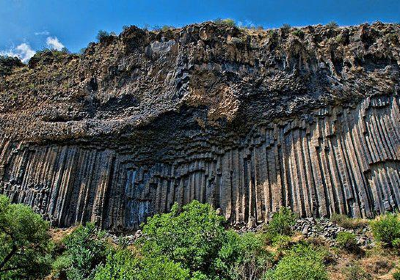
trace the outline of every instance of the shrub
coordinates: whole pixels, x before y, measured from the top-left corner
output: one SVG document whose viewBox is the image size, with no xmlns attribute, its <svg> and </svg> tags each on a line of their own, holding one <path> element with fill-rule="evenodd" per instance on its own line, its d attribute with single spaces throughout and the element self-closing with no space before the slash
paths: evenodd
<svg viewBox="0 0 400 280">
<path fill-rule="evenodd" d="M 62 255 L 58 257 L 53 265 L 53 268 L 56 274 L 71 280 L 89 279 L 93 279 L 95 272 L 95 267 L 105 262 L 108 252 L 107 243 L 104 237 L 104 232 L 99 231 L 93 223 L 89 223 L 85 226 L 80 226 L 63 240 L 66 250 Z"/>
<path fill-rule="evenodd" d="M 272 245 L 276 247 L 278 251 L 285 250 L 283 249 L 288 249 L 290 246 L 291 239 L 289 236 L 283 235 L 276 235 L 272 240 Z"/>
<path fill-rule="evenodd" d="M 329 29 L 334 29 L 339 27 L 339 26 L 336 22 L 332 21 L 330 22 L 326 25 Z"/>
<path fill-rule="evenodd" d="M 230 230 L 225 230 L 225 219 L 217 214 L 210 205 L 194 201 L 179 210 L 176 203 L 170 213 L 156 215 L 148 219 L 147 224 L 143 226 L 143 237 L 138 240 L 137 245 L 144 258 L 148 259 L 165 257 L 174 263 L 181 265 L 182 269 L 190 271 L 192 279 L 236 279 L 241 275 L 248 273 L 261 276 L 268 266 L 270 255 L 262 248 L 263 244 L 261 237 L 254 234 L 246 234 L 242 235 Z"/>
<path fill-rule="evenodd" d="M 164 32 L 168 31 L 175 28 L 174 27 L 174 26 L 165 25 L 160 29 Z"/>
<path fill-rule="evenodd" d="M 335 38 L 335 42 L 338 44 L 344 44 L 346 41 L 345 37 L 341 34 L 337 35 Z"/>
<path fill-rule="evenodd" d="M 103 30 L 99 30 L 97 35 L 96 38 L 98 42 L 102 42 L 107 39 L 107 38 L 111 36 L 112 35 L 108 32 Z"/>
<path fill-rule="evenodd" d="M 400 250 L 400 238 L 397 238 L 392 241 L 392 246 L 398 250 Z"/>
<path fill-rule="evenodd" d="M 291 27 L 289 24 L 283 24 L 283 26 L 281 28 L 282 31 L 286 33 L 288 33 L 290 31 Z"/>
<path fill-rule="evenodd" d="M 330 220 L 336 224 L 346 229 L 357 229 L 366 227 L 368 224 L 368 222 L 362 219 L 357 219 L 351 218 L 345 215 L 339 214 L 334 213 L 331 217 L 331 219 Z"/>
<path fill-rule="evenodd" d="M 320 251 L 310 246 L 302 245 L 301 244 L 293 247 L 289 254 L 282 258 L 280 262 L 276 266 L 275 270 L 266 275 L 267 279 L 280 280 L 328 280 L 326 269 L 323 262 L 324 254 Z"/>
<path fill-rule="evenodd" d="M 0 76 L 3 76 L 11 74 L 13 68 L 20 67 L 21 67 L 24 65 L 20 60 L 20 59 L 16 57 L 0 56 Z"/>
<path fill-rule="evenodd" d="M 389 246 L 394 246 L 393 242 L 400 237 L 400 222 L 398 214 L 389 213 L 382 216 L 378 217 L 373 221 L 370 222 L 371 227 L 374 238 L 378 241 L 384 242 Z"/>
<path fill-rule="evenodd" d="M 250 274 L 257 279 L 261 277 L 272 263 L 272 255 L 263 249 L 263 242 L 261 237 L 253 233 L 248 233 L 240 235 L 231 230 L 227 232 L 225 240 L 221 248 L 218 253 L 218 257 L 214 263 L 214 269 L 219 272 L 220 275 L 225 275 L 226 279 L 246 279 Z"/>
<path fill-rule="evenodd" d="M 393 279 L 396 280 L 400 280 L 400 271 L 396 271 L 393 275 Z"/>
<path fill-rule="evenodd" d="M 355 248 L 357 246 L 357 242 L 356 237 L 353 233 L 347 232 L 339 232 L 337 235 L 336 240 L 339 247 L 345 249 L 351 250 Z"/>
<path fill-rule="evenodd" d="M 185 268 L 189 268 L 192 272 L 197 271 L 203 271 L 207 273 L 211 273 L 212 261 L 216 259 L 225 237 L 225 231 L 224 227 L 225 219 L 221 216 L 217 215 L 210 205 L 206 204 L 202 204 L 197 201 L 194 201 L 184 207 L 180 213 L 177 203 L 174 205 L 170 213 L 162 214 L 158 214 L 148 219 L 147 224 L 143 226 L 143 232 L 144 236 L 139 241 L 143 252 L 146 256 L 155 255 L 164 255 L 168 257 L 173 261 L 182 263 Z"/>
<path fill-rule="evenodd" d="M 130 251 L 131 250 L 118 248 L 119 249 L 112 250 L 107 257 L 107 260 L 105 264 L 98 267 L 94 278 L 96 280 L 110 279 L 117 280 L 124 280 L 128 279 L 133 280 L 157 280 L 161 279 L 184 280 L 189 278 L 189 271 L 181 268 L 180 264 L 175 263 L 165 257 L 156 257 L 148 258 L 138 257 Z"/>
<path fill-rule="evenodd" d="M 279 209 L 279 212 L 274 213 L 271 220 L 267 226 L 266 228 L 267 236 L 272 239 L 276 236 L 279 235 L 292 235 L 293 231 L 292 228 L 295 224 L 297 219 L 297 215 L 290 210 L 289 208 L 283 207 Z"/>
<path fill-rule="evenodd" d="M 233 27 L 236 26 L 236 22 L 232 19 L 226 18 L 228 19 L 218 19 L 214 20 L 214 24 L 215 23 L 219 25 L 224 25 Z"/>
<path fill-rule="evenodd" d="M 346 278 L 344 279 L 349 280 L 356 280 L 354 279 L 361 280 L 372 280 L 372 276 L 364 270 L 357 264 L 350 264 L 350 266 L 349 266 L 344 269 L 343 268 L 343 273 Z"/>
<path fill-rule="evenodd" d="M 304 36 L 304 31 L 300 29 L 297 29 L 293 31 L 292 34 L 300 38 L 303 38 Z"/>
<path fill-rule="evenodd" d="M 49 226 L 48 222 L 44 221 L 41 216 L 33 212 L 30 207 L 20 204 L 11 204 L 8 198 L 4 195 L 0 195 L 0 279 L 34 279 L 43 278 L 49 273 L 51 266 L 51 253 L 53 246 L 50 240 L 48 233 Z"/>
</svg>

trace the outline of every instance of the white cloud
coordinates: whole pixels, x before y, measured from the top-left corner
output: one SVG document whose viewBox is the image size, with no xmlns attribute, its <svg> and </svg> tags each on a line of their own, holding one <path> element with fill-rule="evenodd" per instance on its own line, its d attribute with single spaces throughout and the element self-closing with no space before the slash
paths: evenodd
<svg viewBox="0 0 400 280">
<path fill-rule="evenodd" d="M 19 45 L 18 46 L 7 51 L 0 51 L 0 55 L 15 57 L 17 57 L 21 59 L 21 61 L 25 63 L 29 61 L 29 59 L 33 57 L 35 55 L 35 51 L 31 48 L 29 44 L 25 43 L 23 43 Z"/>
<path fill-rule="evenodd" d="M 46 42 L 47 46 L 51 49 L 59 50 L 59 51 L 63 49 L 65 46 L 59 41 L 57 37 L 47 37 Z"/>
<path fill-rule="evenodd" d="M 49 31 L 42 31 L 41 32 L 37 32 L 33 33 L 37 36 L 44 35 L 46 36 L 51 34 L 50 33 Z"/>
</svg>

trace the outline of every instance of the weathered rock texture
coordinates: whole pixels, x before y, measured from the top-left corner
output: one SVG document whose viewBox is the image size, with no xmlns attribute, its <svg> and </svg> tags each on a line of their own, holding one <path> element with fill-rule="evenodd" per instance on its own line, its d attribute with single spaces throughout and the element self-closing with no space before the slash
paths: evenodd
<svg viewBox="0 0 400 280">
<path fill-rule="evenodd" d="M 283 205 L 291 207 L 303 216 L 328 216 L 334 212 L 369 218 L 382 211 L 400 209 L 400 157 L 399 70 L 400 62 L 399 25 L 380 24 L 341 28 L 316 26 L 299 29 L 246 30 L 206 23 L 162 32 L 150 32 L 131 27 L 119 35 L 102 38 L 102 42 L 90 45 L 82 56 L 46 52 L 36 55 L 27 66 L 16 65 L 10 74 L 0 76 L 0 192 L 10 196 L 14 201 L 28 204 L 60 226 L 68 226 L 78 222 L 95 221 L 104 228 L 116 231 L 134 229 L 149 215 L 169 210 L 175 201 L 182 205 L 194 199 L 213 204 L 233 223 L 255 223 L 267 221 L 271 213 Z"/>
</svg>

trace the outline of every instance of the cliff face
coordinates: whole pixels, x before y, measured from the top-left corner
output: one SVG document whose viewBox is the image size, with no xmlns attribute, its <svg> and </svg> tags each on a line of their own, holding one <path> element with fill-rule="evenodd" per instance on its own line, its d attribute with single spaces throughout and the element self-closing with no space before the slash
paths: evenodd
<svg viewBox="0 0 400 280">
<path fill-rule="evenodd" d="M 366 217 L 388 210 L 400 209 L 400 153 L 399 74 L 400 60 L 399 25 L 379 24 L 340 28 L 316 26 L 299 29 L 261 30 L 245 30 L 205 23 L 162 32 L 150 32 L 131 27 L 119 35 L 102 38 L 102 43 L 90 44 L 82 56 L 46 52 L 36 55 L 27 66 L 16 65 L 11 72 L 0 77 L 0 191 L 18 202 L 29 204 L 57 225 L 68 226 L 77 222 L 94 221 L 104 228 L 116 231 L 135 229 L 148 215 L 169 210 L 175 201 L 182 205 L 194 199 L 213 204 L 233 223 L 253 223 L 266 221 L 273 212 L 283 205 L 291 207 L 303 216 L 328 216 L 334 212 Z"/>
</svg>

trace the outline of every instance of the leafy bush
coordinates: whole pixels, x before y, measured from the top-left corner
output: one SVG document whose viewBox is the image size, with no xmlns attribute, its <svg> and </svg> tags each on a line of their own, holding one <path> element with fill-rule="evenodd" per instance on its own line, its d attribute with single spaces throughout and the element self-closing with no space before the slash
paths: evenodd
<svg viewBox="0 0 400 280">
<path fill-rule="evenodd" d="M 400 238 L 397 238 L 392 241 L 392 246 L 397 249 L 400 250 Z"/>
<path fill-rule="evenodd" d="M 48 233 L 49 226 L 48 222 L 44 221 L 41 216 L 33 212 L 30 207 L 20 204 L 11 204 L 8 198 L 4 195 L 0 195 L 0 279 L 36 279 L 41 278 L 49 273 L 51 266 L 51 252 L 53 245 L 50 240 Z"/>
<path fill-rule="evenodd" d="M 353 233 L 347 232 L 339 232 L 337 235 L 336 239 L 338 246 L 344 249 L 352 250 L 353 249 L 357 246 L 357 242 L 356 237 Z"/>
<path fill-rule="evenodd" d="M 293 233 L 292 227 L 295 225 L 297 219 L 297 215 L 290 210 L 289 208 L 283 207 L 279 209 L 279 212 L 274 213 L 271 220 L 267 226 L 266 227 L 266 239 L 270 241 L 273 241 L 274 237 L 278 236 L 279 235 L 292 235 Z"/>
<path fill-rule="evenodd" d="M 236 26 L 236 22 L 232 19 L 226 18 L 228 19 L 223 19 L 217 18 L 219 19 L 214 20 L 214 24 L 215 23 L 219 25 L 224 25 L 233 27 Z"/>
<path fill-rule="evenodd" d="M 120 249 L 120 248 L 111 251 L 107 257 L 107 260 L 105 264 L 98 267 L 94 279 L 97 280 L 109 279 L 118 280 L 124 280 L 128 279 L 133 280 L 157 280 L 161 279 L 184 280 L 189 278 L 189 271 L 181 268 L 180 265 L 164 257 L 142 258 L 137 256 L 127 249 Z"/>
<path fill-rule="evenodd" d="M 300 38 L 303 38 L 304 36 L 304 31 L 300 29 L 297 29 L 293 31 L 292 34 Z"/>
<path fill-rule="evenodd" d="M 266 279 L 277 280 L 327 280 L 327 272 L 323 262 L 324 258 L 324 253 L 310 246 L 300 244 L 293 247 L 289 253 L 289 254 L 282 258 L 273 271 L 266 275 Z"/>
<path fill-rule="evenodd" d="M 289 24 L 282 24 L 284 25 L 280 28 L 284 33 L 288 33 L 290 31 L 291 27 Z"/>
<path fill-rule="evenodd" d="M 261 277 L 272 263 L 272 255 L 263 249 L 263 241 L 261 237 L 253 233 L 248 233 L 240 235 L 231 230 L 227 232 L 224 243 L 218 253 L 218 257 L 214 263 L 214 269 L 219 272 L 220 275 L 225 275 L 226 279 L 249 279 L 247 278 L 250 274 L 257 279 Z"/>
<path fill-rule="evenodd" d="M 291 239 L 289 236 L 283 235 L 276 235 L 272 240 L 272 245 L 275 246 L 278 251 L 284 250 L 289 248 L 290 246 Z"/>
<path fill-rule="evenodd" d="M 400 220 L 398 214 L 387 213 L 385 215 L 378 217 L 373 221 L 370 222 L 371 228 L 372 228 L 372 232 L 376 240 L 386 243 L 389 246 L 394 246 L 393 242 L 400 237 Z"/>
<path fill-rule="evenodd" d="M 53 265 L 53 268 L 56 274 L 71 280 L 89 279 L 93 279 L 96 266 L 105 262 L 108 252 L 107 243 L 104 237 L 104 232 L 99 231 L 93 223 L 89 223 L 85 226 L 79 226 L 73 233 L 66 237 L 63 242 L 66 248 L 65 252 L 60 256 L 58 257 Z"/>
<path fill-rule="evenodd" d="M 339 26 L 336 22 L 332 21 L 330 22 L 326 25 L 329 29 L 334 29 L 339 27 Z"/>
<path fill-rule="evenodd" d="M 96 37 L 97 41 L 102 43 L 103 42 L 107 41 L 108 39 L 116 36 L 117 35 L 113 32 L 110 33 L 106 31 L 102 30 L 101 30 L 99 31 L 98 32 L 98 33 Z"/>
<path fill-rule="evenodd" d="M 242 236 L 233 231 L 225 230 L 225 219 L 217 214 L 210 205 L 193 201 L 180 211 L 175 203 L 170 213 L 156 215 L 148 219 L 147 224 L 143 226 L 143 236 L 138 242 L 139 248 L 144 258 L 166 257 L 177 264 L 181 264 L 183 269 L 189 269 L 193 279 L 212 279 L 219 277 L 218 279 L 233 279 L 250 271 L 256 275 L 261 275 L 267 267 L 269 256 L 262 248 L 263 243 L 259 236 L 252 234 L 246 234 Z"/>
<path fill-rule="evenodd" d="M 21 67 L 24 65 L 19 58 L 15 57 L 1 56 L 0 54 L 0 76 L 3 76 L 11 74 L 13 68 L 17 67 Z"/>
<path fill-rule="evenodd" d="M 162 26 L 161 30 L 164 32 L 171 30 L 175 28 L 174 26 L 165 25 L 163 26 Z"/>
<path fill-rule="evenodd" d="M 357 219 L 351 218 L 345 215 L 339 214 L 334 213 L 331 217 L 330 220 L 340 226 L 346 229 L 357 229 L 366 227 L 368 224 L 369 223 L 365 220 L 361 219 Z"/>
<path fill-rule="evenodd" d="M 393 279 L 396 280 L 400 280 L 400 271 L 396 271 L 393 275 Z"/>
<path fill-rule="evenodd" d="M 147 255 L 163 255 L 168 256 L 171 260 L 182 263 L 185 268 L 190 268 L 191 271 L 207 271 L 211 266 L 213 258 L 215 259 L 225 237 L 225 231 L 224 227 L 225 219 L 217 214 L 208 204 L 202 204 L 197 201 L 194 201 L 183 207 L 182 212 L 179 211 L 177 203 L 174 205 L 170 213 L 162 214 L 157 214 L 148 219 L 147 224 L 143 226 L 143 232 L 144 236 L 140 242 L 142 246 L 143 253 Z"/>
</svg>

